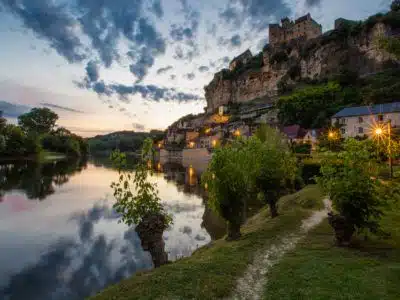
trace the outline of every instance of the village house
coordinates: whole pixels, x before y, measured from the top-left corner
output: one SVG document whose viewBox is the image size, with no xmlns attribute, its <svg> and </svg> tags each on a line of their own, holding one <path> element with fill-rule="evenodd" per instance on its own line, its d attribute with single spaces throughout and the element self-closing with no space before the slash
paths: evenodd
<svg viewBox="0 0 400 300">
<path fill-rule="evenodd" d="M 315 150 L 318 143 L 318 139 L 322 133 L 322 130 L 320 129 L 310 129 L 308 130 L 307 130 L 305 135 L 303 139 L 303 143 L 306 143 L 310 144 L 312 148 L 310 149 Z"/>
<path fill-rule="evenodd" d="M 241 54 L 233 59 L 230 63 L 229 67 L 231 71 L 235 69 L 239 64 L 246 64 L 252 58 L 252 54 L 250 50 L 247 50 Z"/>
<path fill-rule="evenodd" d="M 400 127 L 400 102 L 393 102 L 395 103 L 377 104 L 379 105 L 353 107 L 345 108 L 334 115 L 331 119 L 332 126 L 339 125 L 341 134 L 345 138 L 349 137 L 364 136 L 364 135 L 371 136 L 373 135 L 376 128 L 382 126 L 390 121 L 393 128 Z"/>
<path fill-rule="evenodd" d="M 296 144 L 301 143 L 303 143 L 304 138 L 307 132 L 305 129 L 301 128 L 301 126 L 296 124 L 296 125 L 287 126 L 283 127 L 282 132 L 288 139 L 288 140 L 291 144 L 296 143 Z"/>
<path fill-rule="evenodd" d="M 314 38 L 320 36 L 322 33 L 322 26 L 313 19 L 309 13 L 308 14 L 297 19 L 293 23 L 289 18 L 285 18 L 281 20 L 281 25 L 277 24 L 270 24 L 269 29 L 269 41 L 271 45 L 274 45 L 285 42 L 302 37 L 308 39 Z"/>
</svg>

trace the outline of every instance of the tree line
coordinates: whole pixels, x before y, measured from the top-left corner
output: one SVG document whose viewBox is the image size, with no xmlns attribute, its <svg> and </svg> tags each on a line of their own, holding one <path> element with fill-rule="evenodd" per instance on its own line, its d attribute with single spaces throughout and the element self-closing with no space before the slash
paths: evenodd
<svg viewBox="0 0 400 300">
<path fill-rule="evenodd" d="M 63 127 L 59 127 L 56 123 L 59 117 L 56 113 L 47 108 L 33 108 L 31 111 L 18 117 L 18 125 L 11 124 L 7 123 L 6 119 L 2 117 L 2 112 L 0 112 L 0 156 L 6 158 L 17 158 L 31 156 L 36 156 L 43 152 L 43 150 L 60 153 L 70 157 L 78 157 L 85 156 L 89 151 L 88 143 L 85 139 L 71 132 Z"/>
</svg>

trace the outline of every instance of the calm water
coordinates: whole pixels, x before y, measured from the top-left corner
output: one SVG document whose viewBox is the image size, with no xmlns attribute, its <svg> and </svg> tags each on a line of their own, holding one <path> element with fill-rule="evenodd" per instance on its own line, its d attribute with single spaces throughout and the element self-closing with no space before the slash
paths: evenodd
<svg viewBox="0 0 400 300">
<path fill-rule="evenodd" d="M 107 286 L 133 274 L 139 270 L 152 268 L 151 258 L 148 252 L 143 251 L 140 241 L 134 229 L 118 223 L 118 217 L 112 209 L 113 199 L 109 186 L 112 181 L 117 179 L 117 172 L 98 162 L 85 163 L 62 161 L 43 165 L 28 163 L 0 165 L 0 299 L 36 299 L 40 300 L 55 299 L 80 299 L 93 294 Z M 224 234 L 224 226 L 205 206 L 196 170 L 186 170 L 180 166 L 166 166 L 156 165 L 159 172 L 151 178 L 157 183 L 160 193 L 160 197 L 174 217 L 174 226 L 163 234 L 170 260 L 189 255 L 197 248 Z"/>
</svg>

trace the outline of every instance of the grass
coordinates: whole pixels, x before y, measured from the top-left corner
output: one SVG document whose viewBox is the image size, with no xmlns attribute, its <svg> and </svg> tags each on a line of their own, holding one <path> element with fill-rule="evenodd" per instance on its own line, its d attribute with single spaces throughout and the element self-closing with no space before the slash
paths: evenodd
<svg viewBox="0 0 400 300">
<path fill-rule="evenodd" d="M 385 231 L 391 233 L 391 237 L 385 240 L 370 236 L 365 241 L 364 236 L 357 237 L 351 248 L 341 248 L 334 246 L 333 232 L 326 219 L 320 226 L 309 232 L 306 238 L 297 247 L 294 251 L 286 255 L 280 263 L 273 267 L 268 275 L 268 281 L 265 287 L 264 299 L 284 299 L 331 300 L 335 299 L 396 300 L 400 299 L 400 206 L 397 202 L 382 220 L 381 224 Z"/>
<path fill-rule="evenodd" d="M 151 271 L 136 274 L 130 278 L 110 287 L 91 299 L 96 300 L 137 299 L 215 299 L 229 296 L 235 287 L 237 279 L 243 274 L 249 263 L 251 263 L 256 252 L 274 242 L 282 234 L 293 231 L 299 227 L 303 219 L 309 215 L 311 211 L 304 208 L 304 203 L 307 203 L 307 208 L 311 208 L 309 202 L 303 199 L 315 199 L 322 195 L 316 191 L 316 186 L 308 187 L 291 197 L 286 196 L 282 198 L 281 214 L 278 218 L 270 219 L 268 209 L 263 209 L 256 215 L 250 219 L 242 229 L 243 236 L 239 241 L 229 242 L 222 240 L 215 241 L 212 246 L 200 248 L 190 257 L 182 259 L 176 262 Z"/>
</svg>

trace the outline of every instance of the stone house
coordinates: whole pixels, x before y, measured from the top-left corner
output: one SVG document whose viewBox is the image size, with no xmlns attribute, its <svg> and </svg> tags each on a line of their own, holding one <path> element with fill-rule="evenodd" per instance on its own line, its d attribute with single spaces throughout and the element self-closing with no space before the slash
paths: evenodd
<svg viewBox="0 0 400 300">
<path fill-rule="evenodd" d="M 252 54 L 250 50 L 249 49 L 247 50 L 238 56 L 233 59 L 230 63 L 229 67 L 231 71 L 235 69 L 240 63 L 245 64 L 252 58 Z"/>
<path fill-rule="evenodd" d="M 341 135 L 345 138 L 349 137 L 364 136 L 364 135 L 371 136 L 375 133 L 376 128 L 383 128 L 390 120 L 392 128 L 396 128 L 400 126 L 400 102 L 393 102 L 395 103 L 377 104 L 379 105 L 353 107 L 345 108 L 334 115 L 331 119 L 332 126 L 339 124 L 340 126 Z"/>
<path fill-rule="evenodd" d="M 322 34 L 322 25 L 318 24 L 311 16 L 309 12 L 308 14 L 297 19 L 294 22 L 288 18 L 281 19 L 281 25 L 277 24 L 270 24 L 269 29 L 269 41 L 271 45 L 275 45 L 280 43 L 285 42 L 302 37 L 309 39 L 317 37 Z"/>
</svg>

